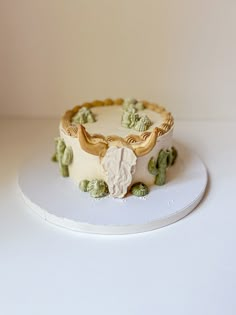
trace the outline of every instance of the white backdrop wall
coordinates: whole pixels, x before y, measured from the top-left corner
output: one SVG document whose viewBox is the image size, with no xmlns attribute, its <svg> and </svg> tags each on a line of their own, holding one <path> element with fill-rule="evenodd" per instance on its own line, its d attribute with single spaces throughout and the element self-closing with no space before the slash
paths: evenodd
<svg viewBox="0 0 236 315">
<path fill-rule="evenodd" d="M 236 119 L 236 0 L 81 0 L 0 0 L 0 37 L 1 41 L 0 60 L 0 116 L 36 116 L 45 117 L 59 116 L 65 109 L 81 102 L 101 98 L 134 96 L 141 99 L 148 99 L 166 106 L 180 119 Z"/>
</svg>

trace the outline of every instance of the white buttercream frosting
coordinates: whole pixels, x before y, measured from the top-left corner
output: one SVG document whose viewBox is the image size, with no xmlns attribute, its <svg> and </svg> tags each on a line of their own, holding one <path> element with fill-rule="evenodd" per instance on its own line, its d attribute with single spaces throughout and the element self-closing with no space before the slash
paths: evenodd
<svg viewBox="0 0 236 315">
<path fill-rule="evenodd" d="M 119 165 L 119 159 L 123 164 L 125 160 L 118 157 L 118 152 L 116 147 L 110 147 L 102 161 L 99 157 L 86 152 L 81 147 L 78 138 L 72 137 L 65 133 L 61 125 L 60 126 L 60 135 L 64 140 L 67 146 L 71 146 L 73 151 L 73 160 L 69 167 L 69 175 L 78 185 L 81 180 L 101 179 L 107 182 L 111 194 L 115 196 L 123 196 L 126 192 L 128 187 L 134 183 L 141 182 L 149 186 L 154 184 L 154 176 L 149 173 L 148 168 L 148 163 L 151 157 L 156 158 L 161 149 L 169 149 L 172 145 L 172 141 L 173 127 L 163 135 L 158 137 L 156 144 L 150 152 L 143 156 L 136 157 L 136 156 L 131 149 L 121 148 L 124 155 L 131 156 L 131 151 L 134 157 L 127 158 L 128 162 L 127 170 L 130 168 L 129 172 L 122 170 L 122 172 L 126 172 L 127 182 L 124 182 L 124 175 L 118 175 L 117 170 L 113 169 L 115 164 Z M 121 117 L 123 110 L 121 106 L 112 105 L 114 106 L 102 106 L 94 107 L 91 109 L 95 117 L 96 121 L 92 123 L 87 123 L 83 125 L 90 134 L 101 134 L 105 136 L 114 135 L 122 137 L 125 137 L 130 134 L 140 135 L 141 132 L 122 127 L 121 124 Z M 151 131 L 156 127 L 160 127 L 164 120 L 162 115 L 149 109 L 145 109 L 138 112 L 140 116 L 147 115 L 153 123 L 147 131 Z M 118 177 L 121 176 L 121 182 Z"/>
<path fill-rule="evenodd" d="M 121 126 L 121 119 L 123 111 L 122 106 L 114 105 L 112 106 L 94 107 L 91 109 L 95 117 L 96 121 L 92 123 L 88 123 L 84 124 L 85 128 L 91 134 L 97 133 L 101 134 L 105 136 L 112 135 L 116 135 L 122 137 L 124 137 L 130 134 L 135 134 L 139 136 L 140 132 L 132 129 L 126 128 Z M 148 130 L 149 131 L 153 130 L 156 127 L 160 126 L 164 120 L 162 115 L 153 111 L 148 109 L 145 109 L 138 112 L 139 116 L 148 116 L 152 123 L 152 124 Z"/>
</svg>

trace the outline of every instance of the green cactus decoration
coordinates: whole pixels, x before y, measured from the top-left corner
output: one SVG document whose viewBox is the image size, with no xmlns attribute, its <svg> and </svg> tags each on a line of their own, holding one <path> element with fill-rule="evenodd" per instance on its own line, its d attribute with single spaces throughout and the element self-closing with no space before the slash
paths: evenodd
<svg viewBox="0 0 236 315">
<path fill-rule="evenodd" d="M 138 121 L 139 119 L 139 115 L 137 114 L 135 109 L 130 107 L 130 108 L 126 109 L 128 110 L 123 111 L 123 113 L 121 121 L 121 125 L 124 127 L 129 128 L 133 128 Z"/>
<path fill-rule="evenodd" d="M 61 138 L 59 137 L 55 139 L 56 147 L 56 153 L 53 155 L 52 160 L 52 161 L 60 163 L 59 164 L 59 168 L 60 172 L 63 177 L 67 177 L 69 176 L 69 172 L 68 167 L 72 162 L 73 158 L 73 152 L 71 147 L 66 147 L 64 140 Z"/>
<path fill-rule="evenodd" d="M 136 99 L 132 98 L 126 98 L 123 103 L 123 108 L 124 110 L 128 110 L 129 108 L 133 108 L 137 111 L 139 110 L 143 110 L 144 108 L 144 106 L 142 102 L 138 102 Z"/>
<path fill-rule="evenodd" d="M 73 152 L 71 147 L 69 146 L 67 147 L 66 147 L 63 154 L 62 161 L 63 165 L 69 166 L 72 163 L 73 159 Z"/>
<path fill-rule="evenodd" d="M 139 102 L 138 102 L 134 99 L 126 99 L 123 104 L 123 112 L 121 120 L 121 125 L 126 128 L 132 128 L 136 130 L 141 132 L 145 131 L 150 127 L 152 123 L 148 116 L 139 116 L 137 112 L 138 110 L 142 110 L 145 108 L 144 107 L 143 103 Z"/>
<path fill-rule="evenodd" d="M 178 156 L 178 153 L 175 147 L 174 148 L 173 146 L 169 152 L 168 162 L 168 166 L 170 166 L 174 165 L 175 162 Z"/>
<path fill-rule="evenodd" d="M 166 170 L 168 166 L 168 161 L 167 161 L 169 154 L 169 152 L 167 151 L 161 150 L 158 156 L 157 163 L 158 170 L 158 174 L 156 175 L 155 182 L 156 185 L 164 185 L 166 181 Z"/>
<path fill-rule="evenodd" d="M 138 111 L 143 110 L 144 110 L 144 106 L 142 102 L 137 102 L 135 105 L 135 106 Z"/>
<path fill-rule="evenodd" d="M 123 105 L 122 105 L 124 110 L 128 110 L 128 108 L 133 107 L 135 107 L 135 105 L 137 102 L 137 100 L 133 98 L 126 98 L 123 103 Z"/>
<path fill-rule="evenodd" d="M 154 157 L 150 157 L 152 158 L 150 159 L 148 165 L 148 169 L 149 173 L 155 176 L 158 174 L 157 162 Z"/>
<path fill-rule="evenodd" d="M 155 176 L 155 184 L 158 185 L 164 185 L 166 182 L 166 172 L 168 167 L 172 166 L 175 162 L 178 155 L 177 150 L 173 147 L 169 150 L 162 150 L 160 151 L 158 156 L 157 161 L 152 157 L 149 161 L 148 165 L 148 169 L 151 174 Z"/>
<path fill-rule="evenodd" d="M 108 195 L 109 192 L 107 184 L 102 180 L 94 179 L 90 181 L 87 186 L 87 190 L 90 194 L 91 197 L 98 198 L 104 197 L 104 196 Z"/>
<path fill-rule="evenodd" d="M 140 182 L 133 184 L 130 191 L 131 191 L 132 194 L 138 197 L 141 197 L 147 195 L 149 193 L 149 189 L 148 188 L 144 183 Z"/>
<path fill-rule="evenodd" d="M 147 130 L 151 125 L 152 124 L 151 121 L 147 115 L 141 117 L 140 118 L 136 123 L 134 127 L 135 130 L 142 132 Z"/>
<path fill-rule="evenodd" d="M 87 192 L 88 191 L 88 187 L 89 181 L 87 180 L 82 180 L 81 182 L 80 180 L 79 186 L 80 190 L 84 192 Z"/>
<path fill-rule="evenodd" d="M 130 104 L 126 105 L 122 108 L 126 111 L 130 111 L 133 112 L 131 111 L 137 112 L 138 111 L 135 104 Z"/>
<path fill-rule="evenodd" d="M 64 152 L 66 148 L 66 146 L 64 140 L 60 138 L 57 138 L 56 141 L 56 154 L 57 160 L 59 164 L 59 168 L 60 172 L 63 177 L 68 177 L 69 175 L 68 166 L 63 164 L 63 158 Z"/>
<path fill-rule="evenodd" d="M 72 122 L 75 124 L 82 124 L 95 122 L 95 118 L 94 115 L 90 109 L 85 107 L 82 107 L 72 118 Z"/>
</svg>

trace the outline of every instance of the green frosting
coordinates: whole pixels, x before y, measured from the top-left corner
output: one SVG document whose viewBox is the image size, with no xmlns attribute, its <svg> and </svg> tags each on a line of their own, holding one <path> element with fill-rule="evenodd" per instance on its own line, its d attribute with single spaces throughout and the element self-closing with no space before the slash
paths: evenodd
<svg viewBox="0 0 236 315">
<path fill-rule="evenodd" d="M 71 147 L 66 147 L 64 140 L 61 138 L 59 137 L 55 139 L 56 147 L 56 152 L 53 156 L 52 159 L 54 162 L 58 162 L 60 172 L 63 177 L 68 177 L 69 175 L 68 164 L 69 166 L 72 162 L 73 158 L 73 152 Z"/>
<path fill-rule="evenodd" d="M 134 99 L 126 99 L 123 104 L 123 112 L 121 120 L 121 125 L 126 128 L 131 128 L 141 132 L 145 131 L 150 127 L 152 123 L 151 121 L 147 115 L 143 116 L 139 116 L 137 112 L 139 110 L 145 109 L 142 103 L 138 102 Z"/>
<path fill-rule="evenodd" d="M 53 162 L 58 162 L 57 158 L 57 154 L 55 152 L 51 159 Z"/>
<path fill-rule="evenodd" d="M 90 194 L 90 196 L 96 198 L 100 198 L 105 196 L 109 193 L 107 184 L 102 180 L 94 179 L 90 181 L 87 186 L 87 190 Z"/>
<path fill-rule="evenodd" d="M 123 109 L 126 110 L 130 107 L 130 104 L 132 107 L 132 104 L 134 108 L 136 106 L 134 106 L 137 102 L 137 100 L 133 98 L 126 98 L 123 103 Z"/>
<path fill-rule="evenodd" d="M 134 127 L 134 129 L 141 132 L 145 131 L 150 127 L 152 123 L 148 116 L 147 115 L 140 117 L 140 118 L 136 123 Z"/>
<path fill-rule="evenodd" d="M 81 182 L 80 180 L 79 187 L 81 190 L 81 191 L 86 192 L 88 191 L 88 187 L 89 181 L 87 180 L 82 180 Z"/>
<path fill-rule="evenodd" d="M 148 169 L 149 173 L 155 176 L 158 174 L 157 162 L 154 157 L 150 157 L 152 158 L 150 159 L 148 165 Z"/>
<path fill-rule="evenodd" d="M 123 111 L 122 119 L 121 120 L 121 124 L 122 126 L 127 128 L 131 128 L 135 127 L 135 126 L 139 119 L 139 115 L 137 114 L 135 109 L 130 107 L 130 108 L 126 109 L 128 110 Z"/>
<path fill-rule="evenodd" d="M 137 110 L 135 111 L 142 110 L 144 109 L 144 106 L 142 102 L 138 102 L 135 98 L 126 98 L 123 103 L 123 108 L 124 110 L 128 110 L 130 108 L 134 108 Z"/>
<path fill-rule="evenodd" d="M 134 184 L 133 184 L 130 191 L 131 191 L 132 194 L 138 197 L 144 196 L 148 194 L 149 193 L 149 189 L 148 188 L 144 183 L 139 182 Z"/>
<path fill-rule="evenodd" d="M 155 184 L 158 185 L 164 185 L 166 181 L 166 170 L 168 166 L 168 160 L 169 152 L 167 151 L 161 150 L 158 156 L 157 162 L 158 172 L 155 179 Z"/>
<path fill-rule="evenodd" d="M 138 111 L 143 110 L 144 110 L 144 106 L 142 102 L 137 102 L 135 105 L 135 106 Z"/>
<path fill-rule="evenodd" d="M 66 147 L 64 151 L 63 158 L 62 156 L 62 161 L 63 165 L 66 165 L 67 166 L 71 164 L 73 160 L 73 152 L 71 147 L 69 146 L 70 147 Z"/>
<path fill-rule="evenodd" d="M 174 165 L 175 162 L 178 156 L 178 153 L 175 147 L 172 147 L 170 151 L 169 150 L 168 162 L 168 166 L 170 166 Z"/>
<path fill-rule="evenodd" d="M 166 182 L 166 172 L 168 167 L 172 166 L 175 162 L 178 154 L 177 155 L 177 150 L 173 147 L 169 150 L 161 150 L 156 161 L 154 157 L 153 157 L 149 160 L 148 167 L 149 172 L 153 175 L 155 176 L 155 184 L 158 185 L 164 185 Z"/>
<path fill-rule="evenodd" d="M 75 124 L 82 124 L 95 122 L 95 118 L 94 115 L 90 109 L 85 107 L 82 107 L 72 118 L 72 122 Z"/>
</svg>

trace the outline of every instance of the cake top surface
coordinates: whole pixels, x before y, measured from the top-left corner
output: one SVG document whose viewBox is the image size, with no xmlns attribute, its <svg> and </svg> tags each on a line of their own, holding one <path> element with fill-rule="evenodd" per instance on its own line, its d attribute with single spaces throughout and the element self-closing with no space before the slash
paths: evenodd
<svg viewBox="0 0 236 315">
<path fill-rule="evenodd" d="M 134 99 L 119 99 L 115 100 L 109 99 L 102 101 L 95 101 L 76 106 L 72 109 L 67 111 L 62 118 L 60 128 L 62 132 L 71 137 L 78 139 L 83 150 L 94 155 L 103 156 L 110 146 L 127 147 L 133 150 L 137 157 L 147 154 L 154 146 L 158 138 L 171 130 L 174 124 L 174 120 L 170 112 L 166 111 L 164 107 L 144 101 L 141 102 Z"/>
<path fill-rule="evenodd" d="M 73 118 L 82 108 L 91 110 L 95 117 L 95 121 L 83 124 L 86 129 L 90 134 L 97 133 L 101 134 L 105 136 L 112 135 L 116 135 L 122 137 L 126 137 L 129 135 L 138 135 L 142 134 L 142 131 L 138 131 L 130 128 L 124 128 L 121 123 L 122 113 L 124 113 L 124 109 L 122 106 L 126 100 L 120 98 L 115 100 L 109 99 L 102 101 L 94 101 L 90 103 L 84 103 L 84 104 L 75 106 L 73 109 L 67 111 L 63 116 L 61 120 L 61 126 L 65 133 L 73 137 L 77 137 L 78 129 L 78 124 L 73 123 Z M 142 100 L 142 102 L 144 109 L 139 111 L 140 116 L 146 116 L 150 119 L 151 123 L 150 127 L 148 129 L 149 132 L 158 127 L 159 135 L 163 134 L 169 131 L 172 127 L 174 123 L 173 117 L 170 112 L 166 111 L 164 107 L 151 103 Z"/>
<path fill-rule="evenodd" d="M 126 128 L 121 125 L 121 119 L 123 111 L 122 107 L 118 105 L 114 105 L 112 106 L 100 106 L 92 108 L 92 111 L 95 117 L 95 122 L 89 123 L 89 122 L 84 125 L 87 131 L 91 134 L 100 133 L 105 136 L 116 135 L 121 137 L 125 137 L 132 133 L 133 134 L 138 135 L 142 132 L 132 129 Z M 152 131 L 156 127 L 160 127 L 164 120 L 161 114 L 145 108 L 145 109 L 138 112 L 140 116 L 146 115 L 151 119 L 152 125 L 148 129 L 148 131 Z"/>
</svg>

